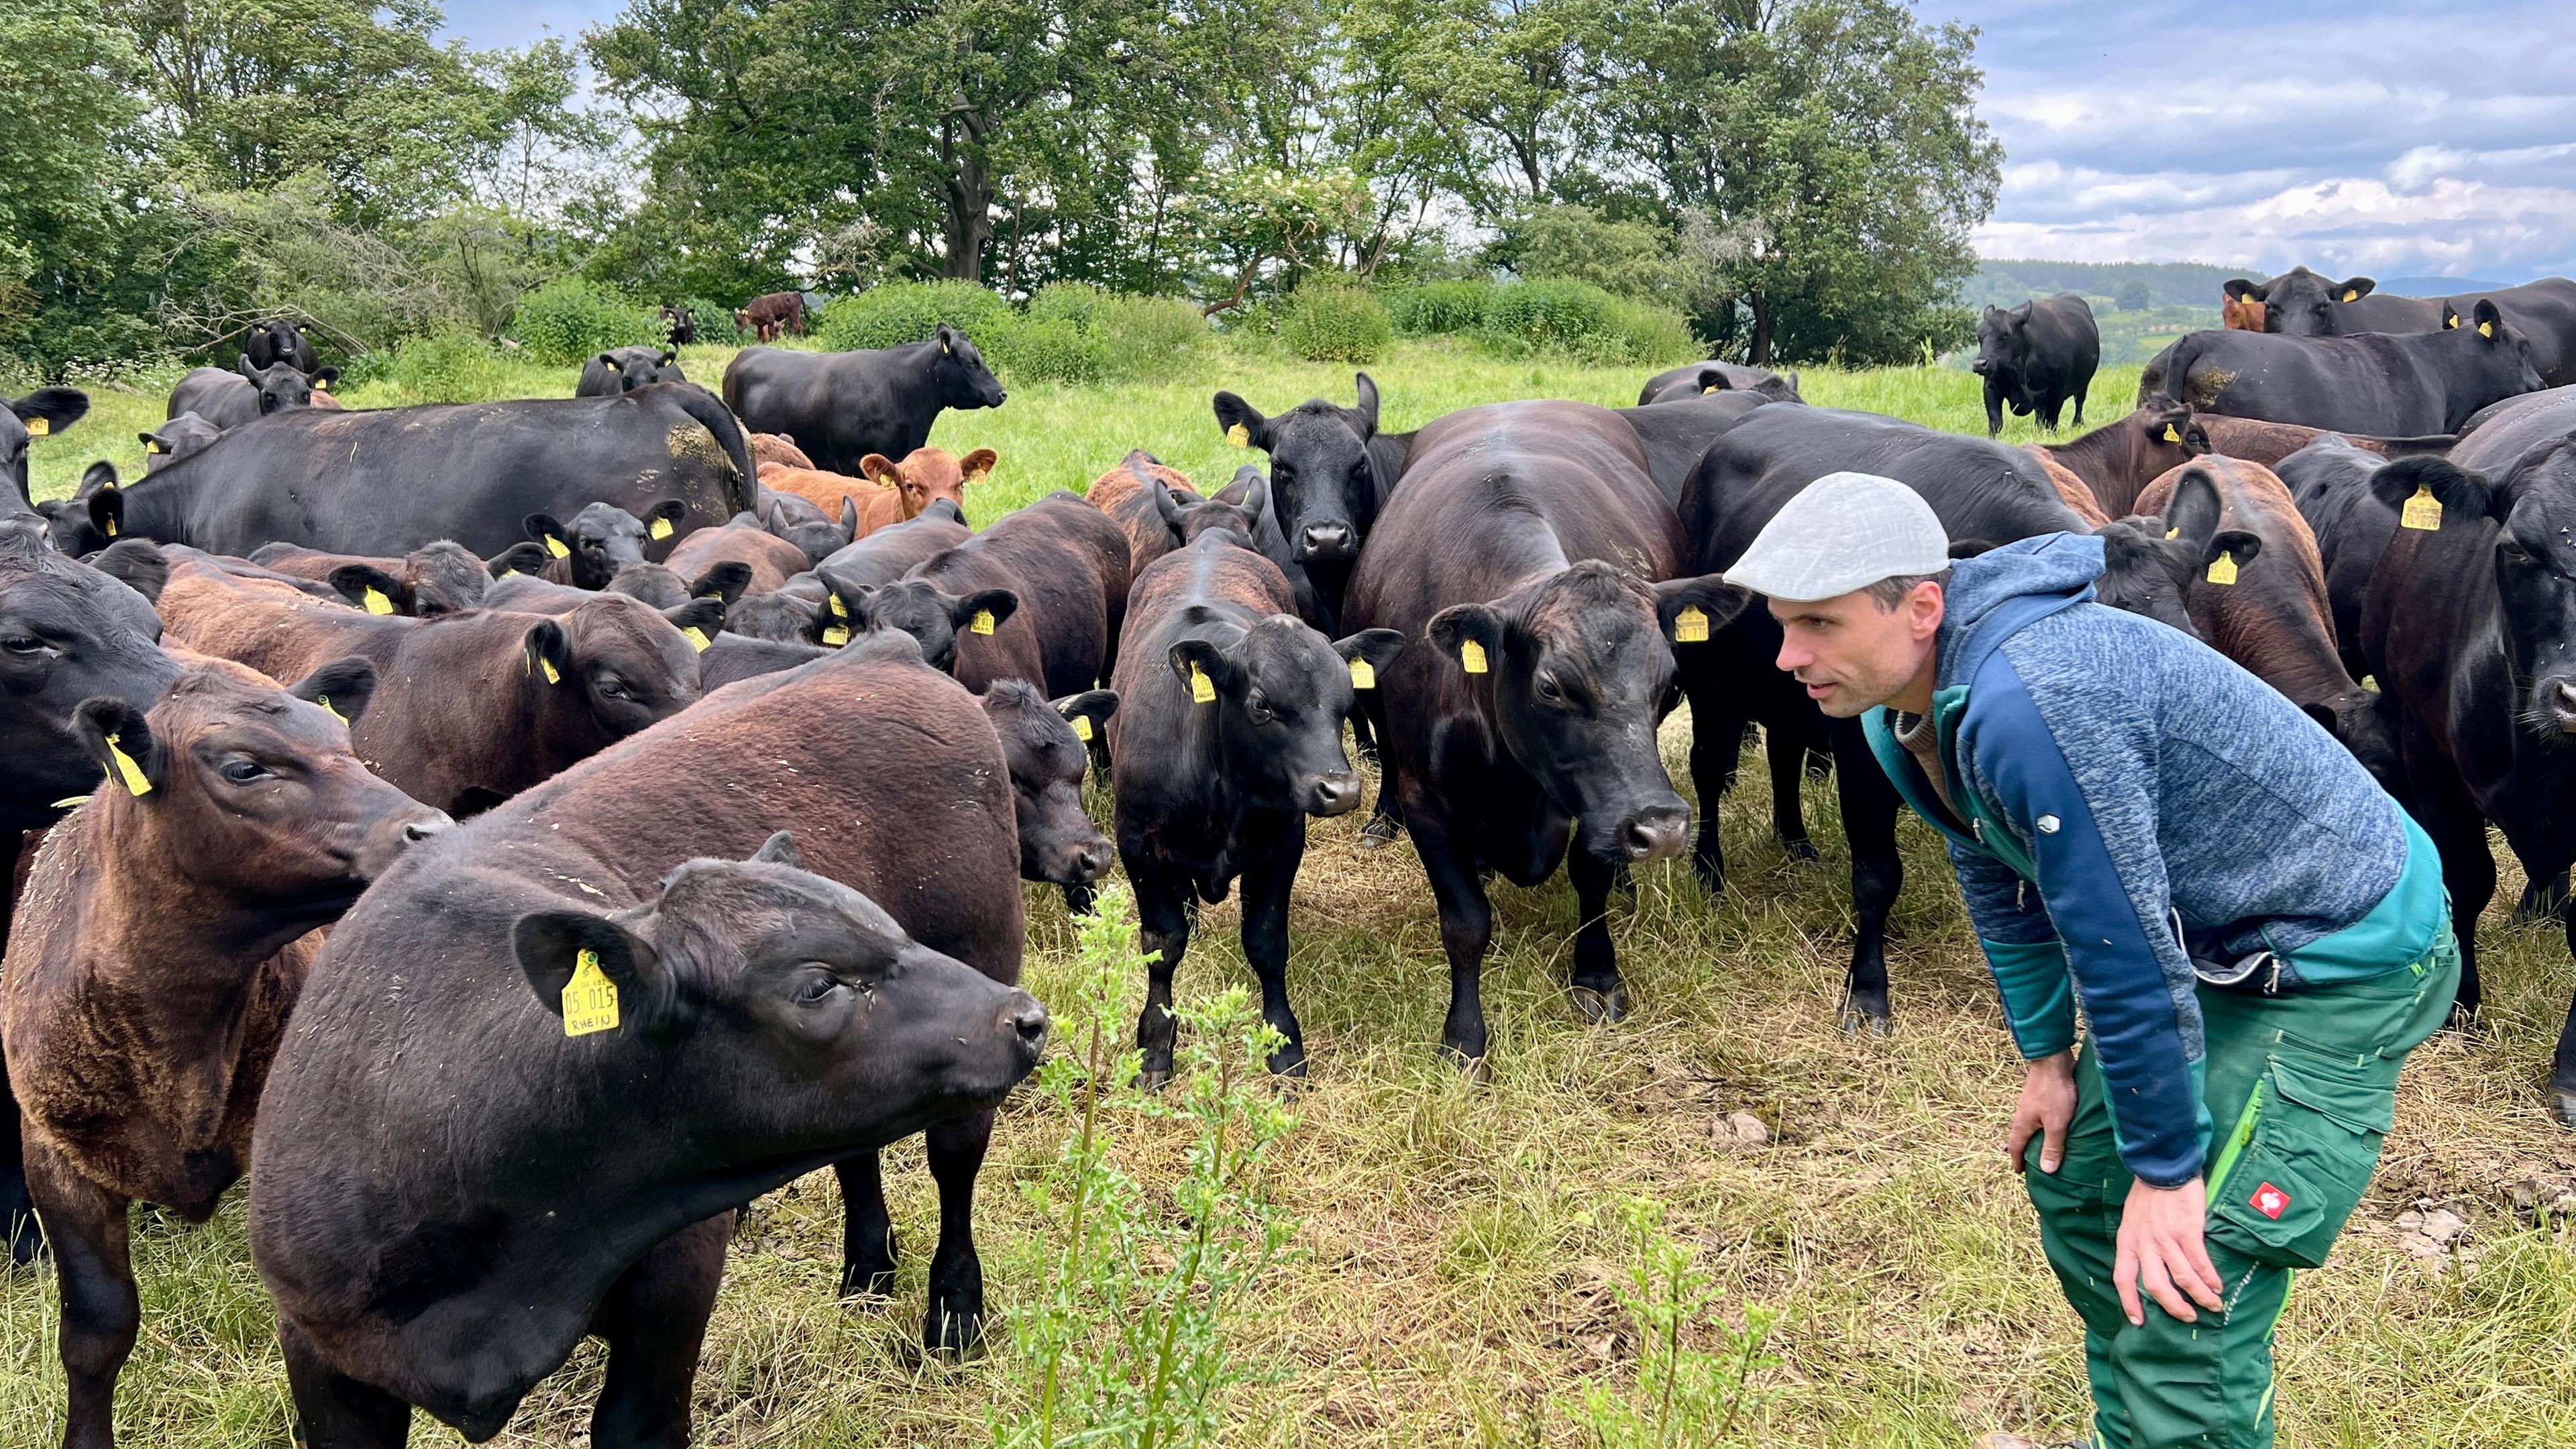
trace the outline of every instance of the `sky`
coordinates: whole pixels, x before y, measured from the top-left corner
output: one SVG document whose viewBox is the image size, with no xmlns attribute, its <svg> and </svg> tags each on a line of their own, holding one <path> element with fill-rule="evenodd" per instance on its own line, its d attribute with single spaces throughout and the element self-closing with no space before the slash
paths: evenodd
<svg viewBox="0 0 2576 1449">
<path fill-rule="evenodd" d="M 2031 0 L 1917 0 L 1924 18 L 1976 24 L 1987 83 L 1978 110 L 2006 149 L 2003 192 L 1974 243 L 1985 256 L 2090 261 L 2202 261 L 2277 273 L 2301 262 L 2333 276 L 2454 276 L 2509 283 L 2544 275 L 2576 275 L 2576 4 L 2566 0 L 2484 0 L 2481 4 L 2271 0 L 2261 6 L 2170 0 L 2046 4 Z M 480 45 L 523 44 L 548 32 L 571 37 L 620 11 L 623 0 L 446 0 L 450 32 Z"/>
</svg>

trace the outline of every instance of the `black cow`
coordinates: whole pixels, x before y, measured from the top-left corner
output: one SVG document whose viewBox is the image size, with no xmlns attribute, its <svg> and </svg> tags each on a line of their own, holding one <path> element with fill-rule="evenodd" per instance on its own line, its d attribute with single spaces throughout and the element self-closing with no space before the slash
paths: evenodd
<svg viewBox="0 0 2576 1449">
<path fill-rule="evenodd" d="M 2456 433 L 2470 416 L 2491 403 L 2542 387 L 2529 348 L 2489 300 L 2478 300 L 2463 327 L 2430 334 L 2366 334 L 2344 337 L 2293 337 L 2231 329 L 2193 332 L 2175 344 L 2169 355 L 2165 389 L 2198 411 L 2382 436 Z"/>
<path fill-rule="evenodd" d="M 2431 332 L 2442 328 L 2442 300 L 2377 293 L 2374 279 L 2362 275 L 2336 282 L 2302 265 L 2262 283 L 2233 278 L 2223 285 L 2224 295 L 2241 303 L 2250 301 L 2262 304 L 2264 333 L 2300 336 L 2345 336 L 2368 332 L 2387 333 Z"/>
<path fill-rule="evenodd" d="M 1022 879 L 1064 886 L 1068 903 L 1081 911 L 1089 910 L 1090 885 L 1108 871 L 1111 845 L 1084 809 L 1083 784 L 1094 742 L 1121 705 L 1115 690 L 1089 690 L 1051 703 L 1025 680 L 1001 680 L 988 687 L 980 699 L 1002 747 L 1012 783 Z"/>
<path fill-rule="evenodd" d="M 2076 425 L 2083 425 L 2086 395 L 2100 359 L 2100 334 L 2090 307 L 2081 296 L 2071 292 L 2045 299 L 2031 299 L 2011 308 L 1985 307 L 1978 329 L 1978 353 L 1971 370 L 1983 378 L 1983 397 L 1990 438 L 2000 433 L 2004 408 L 2008 403 L 2016 417 L 2037 414 L 2045 429 L 2056 432 L 2063 403 L 2072 398 Z"/>
<path fill-rule="evenodd" d="M 148 474 L 206 447 L 222 435 L 223 429 L 194 412 L 183 412 L 170 418 L 158 428 L 137 434 L 146 451 L 145 470 Z"/>
<path fill-rule="evenodd" d="M 1877 415 L 1831 409 L 1767 407 L 1755 410 L 1709 449 L 1685 492 L 1680 515 L 1689 540 L 1688 569 L 1712 574 L 1734 564 L 1780 507 L 1820 476 L 1845 469 L 1897 478 L 1924 495 L 1953 539 L 2002 543 L 2049 532 L 2085 530 L 2085 523 L 2061 498 L 2038 461 L 2025 451 Z M 1766 608 L 1752 607 L 1699 642 L 1677 647 L 1678 680 L 1693 710 L 1692 771 L 1703 814 L 1693 863 L 1712 892 L 1725 883 L 1715 808 L 1733 773 L 1746 725 L 1759 721 L 1776 740 L 1830 740 L 1845 834 L 1852 851 L 1853 898 L 1857 929 L 1844 1026 L 1884 1031 L 1891 1023 L 1884 953 L 1886 919 L 1903 881 L 1894 832 L 1900 801 L 1869 753 L 1856 721 L 1826 721 L 1792 678 L 1775 667 L 1782 635 Z M 1807 837 L 1799 802 L 1798 753 L 1773 747 L 1771 757 L 1775 831 L 1796 853 Z M 2123 551 L 2126 563 L 2160 568 L 2161 553 Z"/>
<path fill-rule="evenodd" d="M 243 352 L 253 367 L 264 370 L 280 363 L 287 364 L 307 375 L 317 371 L 318 359 L 305 326 L 279 317 L 254 324 L 246 337 Z"/>
<path fill-rule="evenodd" d="M 574 395 L 579 398 L 613 396 L 658 383 L 686 383 L 690 381 L 678 364 L 676 352 L 668 348 L 631 346 L 600 352 L 586 361 Z"/>
<path fill-rule="evenodd" d="M 753 432 L 791 434 L 819 468 L 860 477 L 862 459 L 873 453 L 901 460 L 925 444 L 941 410 L 1000 407 L 1008 395 L 964 333 L 943 322 L 932 340 L 884 349 L 819 354 L 754 346 L 741 351 L 727 367 L 722 383 L 723 399 Z"/>
<path fill-rule="evenodd" d="M 697 341 L 694 312 L 686 307 L 665 306 L 659 309 L 659 319 L 663 323 L 668 342 L 674 347 L 693 344 Z"/>
<path fill-rule="evenodd" d="M 1571 979 L 1576 1007 L 1595 1021 L 1624 1016 L 1627 1002 L 1606 920 L 1608 891 L 1620 866 L 1674 856 L 1687 846 L 1690 810 L 1671 787 L 1656 746 L 1655 727 L 1671 703 L 1674 663 L 1669 639 L 1684 609 L 1722 625 L 1749 597 L 1712 579 L 1674 579 L 1686 551 L 1678 520 L 1652 480 L 1634 434 L 1614 412 L 1577 403 L 1527 402 L 1468 408 L 1433 422 L 1415 438 L 1410 473 L 1384 513 L 1350 583 L 1348 618 L 1356 628 L 1395 628 L 1411 643 L 1378 676 L 1387 728 L 1380 742 L 1438 906 L 1452 992 L 1442 1039 L 1450 1054 L 1481 1071 L 1488 1040 L 1478 981 L 1493 922 L 1484 872 L 1534 887 L 1565 862 L 1580 903 Z"/>
<path fill-rule="evenodd" d="M 523 521 L 528 538 L 542 545 L 552 558 L 539 574 L 548 581 L 591 590 L 604 588 L 624 570 L 667 556 L 677 535 L 677 522 L 689 512 L 685 499 L 666 498 L 636 513 L 601 501 L 582 506 L 567 523 L 548 513 L 531 513 Z"/>
<path fill-rule="evenodd" d="M 62 431 L 87 414 L 91 403 L 86 392 L 70 387 L 44 387 L 9 402 L 0 411 L 0 469 L 14 485 L 19 499 L 14 507 L 0 500 L 0 511 L 22 514 L 32 507 L 29 470 L 30 440 Z"/>
<path fill-rule="evenodd" d="M 2576 789 L 2576 589 L 2576 435 L 2508 457 L 2489 457 L 2465 444 L 2448 460 L 2404 459 L 2379 470 L 2369 483 L 2377 502 L 2402 514 L 2369 585 L 2362 611 L 2363 652 L 2397 719 L 2408 808 L 2439 847 L 2464 960 L 2458 1003 L 2462 1014 L 2474 1013 L 2480 1002 L 2475 935 L 2477 918 L 2493 894 L 2496 875 L 2486 827 L 2496 825 L 2533 883 L 2561 876 L 2576 859 L 2576 815 L 2565 808 Z M 2560 1121 L 2576 1128 L 2576 1004 L 2571 1006 L 2556 1049 L 2550 1087 Z M 2561 914 L 2576 950 L 2576 914 Z"/>
<path fill-rule="evenodd" d="M 1393 630 L 1372 629 L 1332 642 L 1291 613 L 1292 590 L 1273 565 L 1229 531 L 1212 531 L 1157 561 L 1136 578 L 1114 678 L 1123 705 L 1111 730 L 1118 852 L 1137 893 L 1141 951 L 1149 957 L 1149 991 L 1137 1029 L 1145 1083 L 1160 1086 L 1172 1073 L 1176 1034 L 1171 1005 L 1173 976 L 1188 943 L 1196 902 L 1221 902 L 1239 875 L 1243 881 L 1241 945 L 1261 985 L 1263 1017 L 1284 1041 L 1268 1062 L 1274 1073 L 1303 1076 L 1307 1057 L 1285 982 L 1289 896 L 1306 846 L 1306 819 L 1343 814 L 1362 803 L 1361 783 L 1342 750 L 1342 729 L 1359 683 L 1390 665 L 1406 641 Z"/>
<path fill-rule="evenodd" d="M 2398 515 L 2376 503 L 2370 480 L 2392 460 L 2330 431 L 2275 465 L 2275 470 L 2316 540 L 2327 589 L 2339 656 L 2347 672 L 2357 679 L 2369 673 L 2361 644 L 2361 613 L 2369 582 L 2398 523 Z"/>
<path fill-rule="evenodd" d="M 1290 558 L 1310 580 L 1325 633 L 1338 633 L 1347 588 L 1363 543 L 1405 468 L 1414 434 L 1379 433 L 1379 394 L 1371 377 L 1356 374 L 1356 407 L 1343 408 L 1318 397 L 1272 418 L 1229 391 L 1214 394 L 1215 419 L 1229 441 L 1270 455 L 1269 503 Z"/>
<path fill-rule="evenodd" d="M 125 488 L 120 504 L 128 533 L 240 555 L 272 542 L 291 542 L 334 553 L 387 556 L 445 537 L 488 559 L 525 539 L 525 521 L 534 511 L 569 517 L 595 501 L 639 511 L 676 496 L 688 507 L 674 534 L 722 523 L 751 504 L 753 486 L 742 432 L 729 411 L 701 387 L 668 384 L 613 398 L 525 400 L 358 411 L 295 410 L 260 421 Z"/>
<path fill-rule="evenodd" d="M 212 367 L 193 368 L 173 389 L 166 417 L 173 419 L 193 412 L 219 429 L 229 430 L 272 413 L 311 406 L 316 385 L 336 380 L 339 370 L 329 367 L 310 375 L 285 362 L 256 368 L 245 355 L 234 372 Z"/>
<path fill-rule="evenodd" d="M 1667 370 L 1652 377 L 1641 387 L 1637 405 L 1642 406 L 1727 390 L 1754 392 L 1776 401 L 1801 402 L 1797 372 L 1775 373 L 1766 369 L 1712 360 Z"/>
</svg>

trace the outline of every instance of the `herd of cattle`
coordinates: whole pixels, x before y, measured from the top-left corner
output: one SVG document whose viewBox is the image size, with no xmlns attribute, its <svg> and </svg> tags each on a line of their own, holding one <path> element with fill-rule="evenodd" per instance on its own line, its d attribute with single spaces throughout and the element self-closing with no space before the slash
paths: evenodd
<svg viewBox="0 0 2576 1449">
<path fill-rule="evenodd" d="M 982 1331 L 971 1194 L 1000 1099 L 1037 1061 L 1048 1018 L 1022 991 L 1023 880 L 1054 883 L 1079 910 L 1116 855 L 1136 891 L 1150 983 L 1138 1029 L 1149 1082 L 1173 1072 L 1172 981 L 1201 904 L 1242 886 L 1241 935 L 1287 1075 L 1307 1065 L 1286 982 L 1289 905 L 1310 821 L 1362 805 L 1344 727 L 1384 771 L 1365 842 L 1410 836 L 1430 883 L 1451 978 L 1442 1049 L 1481 1073 L 1490 875 L 1533 886 L 1564 866 L 1580 899 L 1570 1003 L 1595 1022 L 1627 1013 L 1607 904 L 1625 871 L 1687 851 L 1710 889 L 1725 879 L 1713 809 L 1759 724 L 1782 844 L 1809 860 L 1801 783 L 1830 767 L 1852 853 L 1855 918 L 1845 1026 L 1887 1029 L 1886 921 L 1899 886 L 1898 802 L 1852 722 L 1826 720 L 1772 663 L 1780 635 L 1759 602 L 1720 576 L 1789 496 L 1836 469 L 1898 477 L 1930 500 L 1961 554 L 2050 531 L 2103 537 L 2102 599 L 2195 635 L 2297 701 L 2414 811 L 2438 843 L 2470 956 L 2460 1007 L 2477 1007 L 2472 921 L 2494 892 L 2489 822 L 2519 855 L 2541 910 L 2575 856 L 2576 624 L 2576 285 L 2558 281 L 2439 308 L 2424 332 L 2355 332 L 2365 281 L 2311 309 L 2308 272 L 2228 288 L 2230 328 L 2177 341 L 2128 416 L 2060 445 L 2022 448 L 1802 401 L 1795 377 L 1710 361 L 1650 378 L 1633 408 L 1537 400 L 1462 408 L 1407 434 L 1381 430 L 1375 385 L 1273 414 L 1219 391 L 1215 427 L 1268 460 L 1204 490 L 1145 452 L 972 532 L 969 495 L 999 460 L 926 446 L 938 414 L 1006 399 L 963 332 L 872 353 L 744 349 L 711 394 L 659 347 L 600 353 L 571 398 L 346 411 L 297 328 L 264 324 L 236 369 L 191 373 L 136 480 L 95 464 L 69 500 L 31 501 L 27 449 L 86 415 L 83 393 L 43 387 L 0 411 L 0 736 L 0 838 L 15 872 L 0 1018 L 25 1178 L 0 1181 L 13 1258 L 56 1258 L 72 1447 L 108 1446 L 113 1384 L 139 1330 L 126 1215 L 138 1198 L 200 1221 L 247 1171 L 250 1233 L 310 1445 L 400 1444 L 416 1404 L 479 1442 L 589 1333 L 611 1345 L 593 1442 L 679 1442 L 734 1208 L 823 1165 L 837 1169 L 847 1210 L 843 1291 L 887 1292 L 896 1257 L 877 1153 L 921 1131 L 941 1202 L 924 1337 L 958 1351 Z M 1990 317 L 1979 361 L 1992 400 L 2081 399 L 2098 345 L 2043 303 Z M 1662 766 L 1656 727 L 1688 700 L 1699 823 Z M 2576 1126 L 2576 1007 L 2550 1086 Z M 1090 773 L 1110 783 L 1113 835 L 1085 812 Z"/>
</svg>

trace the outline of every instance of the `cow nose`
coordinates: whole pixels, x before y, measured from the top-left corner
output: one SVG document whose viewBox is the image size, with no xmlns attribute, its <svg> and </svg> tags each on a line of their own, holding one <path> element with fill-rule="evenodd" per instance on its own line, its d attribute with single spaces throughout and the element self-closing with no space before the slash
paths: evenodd
<svg viewBox="0 0 2576 1449">
<path fill-rule="evenodd" d="M 1046 1009 L 1033 997 L 1024 992 L 1015 992 L 1013 1001 L 1005 1007 L 1000 1023 L 1032 1058 L 1043 1048 L 1051 1020 Z"/>
<path fill-rule="evenodd" d="M 1302 530 L 1302 538 L 1306 551 L 1311 555 L 1336 556 L 1347 552 L 1351 543 L 1350 529 L 1346 525 L 1333 523 L 1309 525 Z"/>
<path fill-rule="evenodd" d="M 416 845 L 453 828 L 455 822 L 445 812 L 432 811 L 422 817 L 409 821 L 402 827 L 401 836 L 405 846 Z"/>
<path fill-rule="evenodd" d="M 1309 813 L 1318 817 L 1336 816 L 1356 808 L 1361 800 L 1361 786 L 1356 774 L 1349 772 L 1335 772 L 1318 777 L 1312 786 L 1308 808 Z"/>
<path fill-rule="evenodd" d="M 1972 374 L 1983 375 L 1989 371 L 1989 362 L 1981 357 L 1973 362 L 1971 368 Z"/>
<path fill-rule="evenodd" d="M 1621 831 L 1621 844 L 1631 862 L 1645 862 L 1678 856 L 1687 842 L 1689 814 L 1686 806 L 1653 806 L 1630 817 Z"/>
<path fill-rule="evenodd" d="M 1083 845 L 1072 855 L 1071 872 L 1072 884 L 1087 884 L 1100 878 L 1107 870 L 1107 844 L 1103 841 Z"/>
<path fill-rule="evenodd" d="M 2576 684 L 2561 680 L 2555 687 L 2552 697 L 2552 707 L 2558 715 L 2561 730 L 2576 734 Z"/>
</svg>

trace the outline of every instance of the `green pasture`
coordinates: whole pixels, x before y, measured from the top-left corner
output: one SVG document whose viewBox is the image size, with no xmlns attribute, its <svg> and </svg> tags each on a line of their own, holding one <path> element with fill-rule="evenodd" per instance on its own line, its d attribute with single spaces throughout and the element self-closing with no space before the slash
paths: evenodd
<svg viewBox="0 0 2576 1449">
<path fill-rule="evenodd" d="M 1634 1391 L 1640 1343 L 1611 1292 L 1625 1258 L 1619 1204 L 1649 1194 L 1716 1285 L 1730 1322 L 1749 1306 L 1781 1312 L 1763 1405 L 1712 1444 L 1959 1447 L 1989 1428 L 2074 1438 L 2086 1409 L 2078 1326 L 2049 1276 L 2001 1138 L 2020 1074 L 1942 856 L 1926 830 L 1905 826 L 1907 885 L 1892 921 L 1898 1031 L 1884 1040 L 1840 1033 L 1835 1016 L 1850 927 L 1848 879 L 1828 782 L 1807 792 L 1823 865 L 1793 865 L 1771 840 L 1758 758 L 1720 815 L 1733 878 L 1711 897 L 1681 868 L 1650 868 L 1612 922 L 1637 1014 L 1614 1028 L 1585 1027 L 1563 994 L 1575 904 L 1561 880 L 1527 892 L 1500 883 L 1486 997 L 1494 1033 L 1493 1082 L 1470 1088 L 1434 1055 L 1447 988 L 1435 914 L 1410 848 L 1357 852 L 1358 816 L 1318 824 L 1295 899 L 1290 980 L 1314 1064 L 1265 1185 L 1302 1224 L 1236 1328 L 1234 1388 L 1212 1440 L 1230 1446 L 1592 1446 L 1571 1409 L 1589 1387 Z M 2488 1011 L 2476 1034 L 2438 1036 L 2409 1065 L 2380 1180 L 2327 1268 L 2301 1276 L 2280 1331 L 2282 1443 L 2299 1446 L 2550 1446 L 2576 1442 L 2576 1221 L 2550 1205 L 2576 1189 L 2576 1140 L 2547 1117 L 2538 1088 L 2576 973 L 2555 927 L 2511 924 L 2499 908 L 2483 921 Z M 1061 1154 L 1071 1122 L 1027 1097 L 1006 1108 L 977 1206 L 994 1318 L 989 1351 L 959 1367 L 923 1361 L 916 1347 L 935 1208 L 916 1143 L 889 1155 L 903 1275 L 891 1305 L 835 1303 L 841 1217 L 831 1176 L 818 1174 L 759 1204 L 737 1240 L 697 1386 L 699 1442 L 743 1446 L 982 1446 L 1034 1404 L 1038 1378 L 1011 1325 L 1042 1281 L 1048 1223 L 1021 1188 Z M 201 1229 L 146 1214 L 136 1232 L 145 1326 L 119 1398 L 126 1444 L 171 1449 L 290 1443 L 284 1377 L 236 1195 Z M 1017 386 L 1001 411 L 946 414 L 933 441 L 1001 453 L 977 520 L 1059 487 L 1079 487 L 1140 446 L 1213 486 L 1245 458 L 1219 437 L 1207 398 L 1223 386 L 1274 412 L 1315 394 L 1350 401 L 1350 372 L 1213 346 L 1185 382 L 1088 388 Z M 1372 368 L 1393 430 L 1463 405 L 1530 396 L 1629 404 L 1643 374 L 1403 343 Z M 51 1276 L 0 1277 L 0 1449 L 53 1445 L 61 1432 Z M 1977 378 L 1957 370 L 1804 371 L 1807 399 L 1980 431 Z M 140 470 L 135 432 L 160 418 L 167 378 L 126 392 L 100 386 L 91 418 L 35 446 L 38 494 L 65 493 L 93 458 Z M 579 1443 L 602 1362 L 592 1346 L 532 1397 L 500 1443 Z M 1030 986 L 1061 1008 L 1075 978 L 1073 925 L 1052 893 L 1031 890 Z M 1233 901 L 1206 909 L 1179 982 L 1186 1002 L 1245 979 Z M 1119 1122 L 1115 1165 L 1152 1190 L 1183 1173 L 1184 1128 L 1140 1117 Z M 498 367 L 492 395 L 568 395 L 572 371 Z M 2096 421 L 2118 416 L 2136 382 L 2133 367 L 2098 380 Z M 1686 787 L 1687 712 L 1666 724 L 1666 764 Z M 2467 1224 L 2438 1247 L 2412 1228 L 2438 1208 Z M 690 375 L 714 383 L 725 353 L 691 348 Z M 347 394 L 354 407 L 414 400 L 374 383 Z M 1761 1120 L 1760 1144 L 1725 1125 L 1738 1112 Z M 456 1442 L 424 1417 L 415 1443 Z"/>
</svg>

